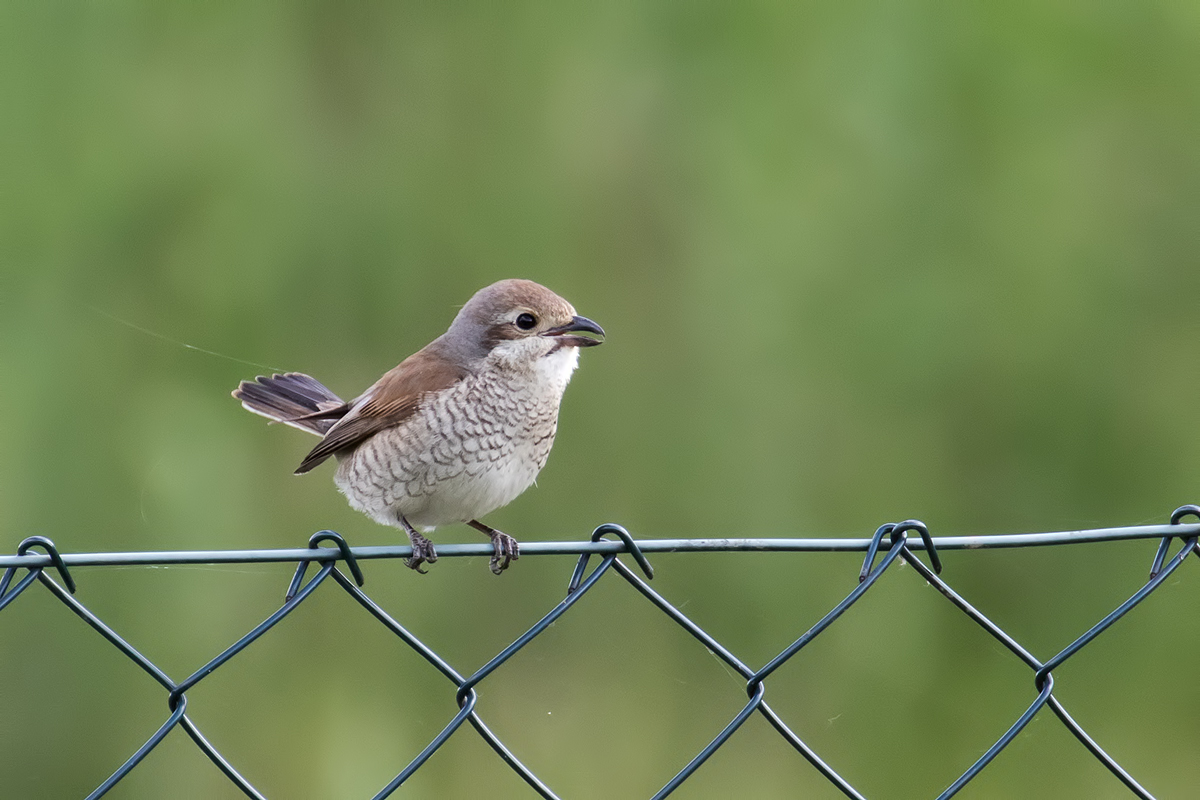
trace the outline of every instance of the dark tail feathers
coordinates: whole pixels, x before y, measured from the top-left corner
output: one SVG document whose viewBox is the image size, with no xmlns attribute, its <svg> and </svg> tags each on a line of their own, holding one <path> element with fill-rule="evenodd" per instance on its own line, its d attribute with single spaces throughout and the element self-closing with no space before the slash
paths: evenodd
<svg viewBox="0 0 1200 800">
<path fill-rule="evenodd" d="M 279 422 L 322 436 L 349 410 L 347 404 L 323 385 L 308 375 L 294 372 L 269 377 L 259 376 L 253 381 L 242 381 L 232 395 L 249 411 Z"/>
</svg>

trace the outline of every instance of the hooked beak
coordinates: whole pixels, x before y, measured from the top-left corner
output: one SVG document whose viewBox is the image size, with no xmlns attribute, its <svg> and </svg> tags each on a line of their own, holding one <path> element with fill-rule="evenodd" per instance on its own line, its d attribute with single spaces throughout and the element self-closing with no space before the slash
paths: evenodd
<svg viewBox="0 0 1200 800">
<path fill-rule="evenodd" d="M 570 334 L 578 332 L 587 332 L 601 337 L 605 337 L 605 332 L 598 324 L 591 320 L 580 316 L 574 316 L 570 323 L 547 330 L 541 335 L 555 338 L 563 346 L 587 347 L 601 344 L 604 339 Z"/>
</svg>

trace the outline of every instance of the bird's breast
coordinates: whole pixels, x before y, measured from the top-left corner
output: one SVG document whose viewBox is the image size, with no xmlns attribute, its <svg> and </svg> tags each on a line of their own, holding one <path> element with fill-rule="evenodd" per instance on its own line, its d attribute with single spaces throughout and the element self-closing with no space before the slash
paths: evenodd
<svg viewBox="0 0 1200 800">
<path fill-rule="evenodd" d="M 516 372 L 486 370 L 425 398 L 416 414 L 398 426 L 377 433 L 340 461 L 336 481 L 352 504 L 382 523 L 395 525 L 401 513 L 414 526 L 427 527 L 479 518 L 512 501 L 533 483 L 547 459 L 555 437 L 560 401 L 575 361 L 552 354 L 532 370 Z"/>
</svg>

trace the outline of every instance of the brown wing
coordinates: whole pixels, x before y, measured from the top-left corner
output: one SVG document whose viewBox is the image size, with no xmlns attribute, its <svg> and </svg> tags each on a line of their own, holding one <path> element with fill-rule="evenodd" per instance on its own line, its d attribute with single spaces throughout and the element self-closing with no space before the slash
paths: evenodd
<svg viewBox="0 0 1200 800">
<path fill-rule="evenodd" d="M 468 375 L 467 371 L 426 348 L 411 356 L 387 373 L 360 397 L 350 403 L 350 411 L 328 430 L 321 442 L 307 455 L 295 472 L 300 475 L 312 469 L 337 452 L 357 445 L 376 433 L 399 424 L 416 412 L 425 394 L 447 388 Z"/>
</svg>

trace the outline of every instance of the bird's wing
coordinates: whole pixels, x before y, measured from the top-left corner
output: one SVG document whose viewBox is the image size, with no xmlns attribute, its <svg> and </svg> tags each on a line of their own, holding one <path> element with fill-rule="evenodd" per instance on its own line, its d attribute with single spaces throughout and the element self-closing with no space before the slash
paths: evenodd
<svg viewBox="0 0 1200 800">
<path fill-rule="evenodd" d="M 428 352 L 428 348 L 411 356 L 387 373 L 361 396 L 352 402 L 350 410 L 327 431 L 323 439 L 305 458 L 295 472 L 301 474 L 309 471 L 337 452 L 358 445 L 377 432 L 398 425 L 416 412 L 426 394 L 444 389 L 463 379 L 468 373 L 466 369 Z"/>
</svg>

